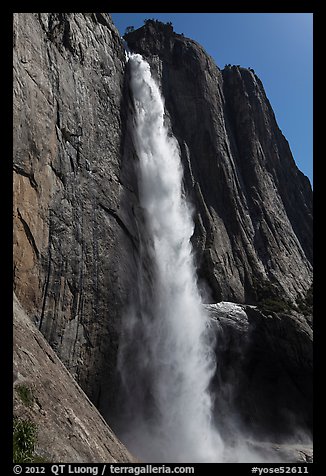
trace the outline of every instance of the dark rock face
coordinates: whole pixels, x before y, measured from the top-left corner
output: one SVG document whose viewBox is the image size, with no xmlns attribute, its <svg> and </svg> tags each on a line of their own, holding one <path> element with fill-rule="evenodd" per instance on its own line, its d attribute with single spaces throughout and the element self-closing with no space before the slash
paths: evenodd
<svg viewBox="0 0 326 476">
<path fill-rule="evenodd" d="M 162 85 L 166 108 L 170 117 L 171 127 L 179 142 L 185 171 L 185 184 L 195 208 L 196 231 L 194 242 L 197 253 L 200 275 L 212 290 L 211 302 L 225 300 L 256 303 L 265 292 L 294 302 L 298 295 L 303 295 L 311 284 L 312 235 L 312 194 L 309 181 L 296 167 L 286 140 L 277 126 L 273 112 L 260 81 L 252 71 L 238 67 L 228 67 L 221 71 L 197 43 L 173 32 L 171 26 L 149 21 L 145 26 L 127 35 L 126 39 L 131 50 L 145 56 Z"/>
<path fill-rule="evenodd" d="M 304 317 L 295 311 L 280 313 L 263 311 L 251 306 L 222 302 L 217 304 L 205 305 L 212 319 L 212 327 L 216 335 L 216 349 L 217 371 L 213 385 L 216 398 L 216 420 L 221 430 L 231 437 L 233 428 L 230 424 L 230 415 L 233 415 L 234 428 L 241 428 L 250 437 L 259 435 L 262 440 L 268 438 L 273 441 L 288 437 L 312 434 L 312 415 L 313 361 L 312 330 Z"/>
<path fill-rule="evenodd" d="M 117 343 L 117 327 L 127 291 L 122 281 L 124 256 L 131 256 L 135 245 L 132 231 L 120 203 L 132 204 L 135 200 L 129 181 L 128 170 L 122 163 L 125 119 L 124 82 L 125 55 L 118 32 L 106 14 L 19 13 L 14 15 L 14 278 L 14 287 L 19 300 L 65 364 L 94 402 L 99 403 L 102 395 L 107 393 L 111 375 L 114 368 Z"/>
</svg>

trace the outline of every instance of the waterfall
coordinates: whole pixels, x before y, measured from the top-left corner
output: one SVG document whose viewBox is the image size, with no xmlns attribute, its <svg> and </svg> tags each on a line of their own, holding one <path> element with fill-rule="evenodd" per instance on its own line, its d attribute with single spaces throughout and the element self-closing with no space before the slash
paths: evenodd
<svg viewBox="0 0 326 476">
<path fill-rule="evenodd" d="M 144 223 L 138 223 L 141 240 L 141 250 L 138 269 L 134 285 L 135 301 L 126 314 L 119 358 L 119 368 L 123 382 L 129 396 L 126 403 L 126 419 L 122 438 L 132 452 L 145 462 L 219 462 L 223 443 L 212 423 L 212 409 L 213 403 L 209 390 L 209 385 L 215 370 L 214 354 L 209 334 L 208 317 L 203 307 L 198 288 L 191 243 L 194 227 L 191 208 L 183 191 L 183 172 L 178 144 L 175 138 L 169 133 L 164 121 L 164 102 L 158 86 L 151 75 L 149 64 L 138 54 L 130 54 L 129 59 L 132 91 L 134 107 L 132 131 L 133 140 L 138 159 L 137 172 L 140 205 L 144 218 Z"/>
</svg>

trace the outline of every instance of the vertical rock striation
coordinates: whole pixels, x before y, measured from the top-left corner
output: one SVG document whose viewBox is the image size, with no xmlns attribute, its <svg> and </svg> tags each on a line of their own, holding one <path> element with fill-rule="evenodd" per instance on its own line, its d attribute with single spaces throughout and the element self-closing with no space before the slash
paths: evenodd
<svg viewBox="0 0 326 476">
<path fill-rule="evenodd" d="M 132 231 L 121 208 L 121 202 L 134 203 L 134 194 L 128 181 L 128 170 L 122 171 L 125 103 L 124 80 L 125 54 L 118 32 L 107 14 L 55 13 L 19 13 L 14 15 L 14 288 L 19 300 L 64 363 L 95 403 L 99 403 L 104 385 L 109 385 L 112 370 L 115 366 L 118 319 L 125 300 L 126 289 L 121 279 L 124 254 L 131 255 L 135 245 Z"/>
</svg>

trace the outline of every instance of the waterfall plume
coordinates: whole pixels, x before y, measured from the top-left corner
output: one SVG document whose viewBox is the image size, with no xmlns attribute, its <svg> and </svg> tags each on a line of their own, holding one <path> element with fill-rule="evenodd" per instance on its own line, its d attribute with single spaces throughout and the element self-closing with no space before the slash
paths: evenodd
<svg viewBox="0 0 326 476">
<path fill-rule="evenodd" d="M 135 149 L 138 157 L 137 172 L 140 205 L 143 211 L 144 223 L 139 225 L 142 251 L 140 255 L 137 275 L 136 298 L 124 320 L 123 342 L 120 347 L 119 366 L 122 379 L 130 394 L 130 404 L 127 430 L 125 436 L 130 449 L 145 461 L 186 462 L 211 462 L 218 461 L 222 446 L 221 438 L 212 425 L 212 409 L 213 403 L 209 390 L 210 382 L 215 370 L 215 364 L 207 316 L 201 302 L 190 240 L 194 230 L 191 207 L 187 202 L 183 189 L 183 172 L 177 140 L 169 133 L 164 121 L 164 103 L 158 86 L 152 77 L 148 63 L 139 54 L 131 54 L 129 58 L 134 111 L 132 133 Z"/>
</svg>

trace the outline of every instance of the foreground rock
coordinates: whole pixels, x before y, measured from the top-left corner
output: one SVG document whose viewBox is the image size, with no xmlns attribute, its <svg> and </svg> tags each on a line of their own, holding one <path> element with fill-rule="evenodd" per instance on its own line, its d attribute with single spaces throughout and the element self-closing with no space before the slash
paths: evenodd
<svg viewBox="0 0 326 476">
<path fill-rule="evenodd" d="M 58 358 L 47 342 L 28 317 L 15 296 L 14 301 L 14 416 L 35 423 L 37 431 L 37 439 L 36 454 L 41 457 L 44 461 L 66 463 L 119 462 L 123 463 L 136 461 L 113 433 L 94 406 L 87 397 Z"/>
</svg>

